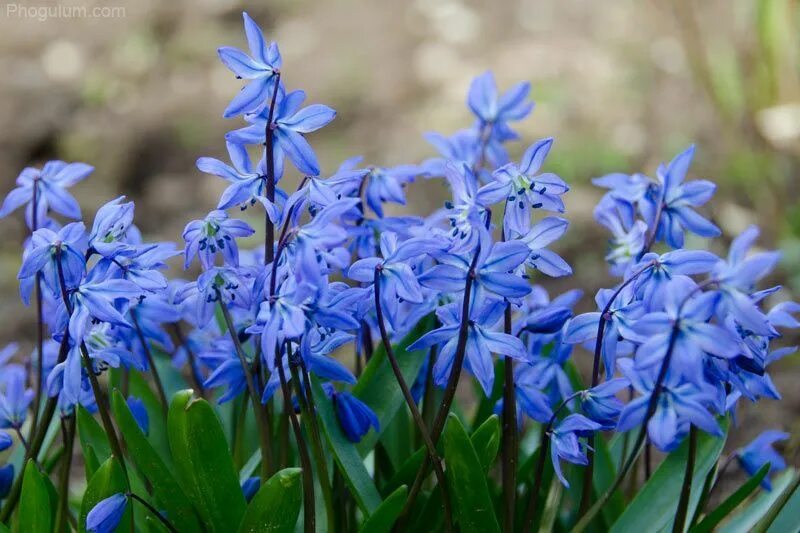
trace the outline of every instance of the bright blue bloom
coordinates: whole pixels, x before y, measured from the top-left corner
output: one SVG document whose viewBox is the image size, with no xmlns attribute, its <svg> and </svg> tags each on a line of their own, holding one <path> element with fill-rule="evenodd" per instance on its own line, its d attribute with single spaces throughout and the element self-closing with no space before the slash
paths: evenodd
<svg viewBox="0 0 800 533">
<path fill-rule="evenodd" d="M 117 309 L 116 304 L 126 304 L 131 300 L 140 297 L 143 291 L 139 286 L 129 280 L 121 279 L 103 279 L 93 269 L 87 278 L 76 288 L 69 295 L 72 307 L 72 314 L 69 319 L 69 331 L 71 338 L 77 341 L 83 340 L 91 321 L 99 321 L 123 327 L 131 327 L 123 313 Z"/>
<path fill-rule="evenodd" d="M 721 233 L 718 227 L 700 215 L 693 209 L 706 203 L 714 194 L 716 187 L 712 182 L 704 180 L 694 180 L 684 184 L 685 177 L 694 154 L 694 146 L 690 146 L 687 150 L 677 155 L 666 167 L 662 166 L 658 169 L 657 176 L 660 186 L 660 194 L 653 205 L 643 201 L 640 205 L 640 209 L 644 209 L 643 215 L 651 228 L 654 224 L 659 202 L 663 205 L 656 233 L 657 240 L 663 240 L 673 248 L 682 248 L 684 243 L 684 232 L 689 231 L 703 237 L 718 237 Z"/>
<path fill-rule="evenodd" d="M 347 438 L 352 442 L 360 442 L 364 435 L 368 433 L 371 427 L 377 431 L 380 427 L 380 423 L 376 415 L 371 408 L 348 392 L 339 392 L 334 394 L 333 401 L 339 422 Z"/>
<path fill-rule="evenodd" d="M 168 268 L 166 261 L 180 253 L 171 242 L 142 245 L 126 245 L 119 247 L 112 257 L 103 258 L 93 267 L 91 275 L 95 278 L 123 278 L 134 283 L 144 291 L 151 293 L 162 291 L 167 288 L 168 283 L 166 277 L 159 271 Z"/>
<path fill-rule="evenodd" d="M 780 252 L 762 252 L 746 257 L 747 253 L 759 235 L 758 227 L 751 226 L 740 235 L 732 242 L 727 260 L 719 262 L 713 273 L 714 278 L 719 280 L 719 286 L 726 308 L 742 327 L 757 335 L 778 336 L 777 332 L 762 311 L 757 308 L 757 302 L 752 294 L 756 283 L 772 271 L 781 257 Z"/>
<path fill-rule="evenodd" d="M 502 318 L 505 306 L 503 301 L 487 301 L 479 306 L 471 306 L 464 369 L 471 373 L 479 382 L 487 396 L 491 395 L 494 379 L 494 366 L 492 354 L 511 357 L 521 360 L 526 360 L 528 356 L 521 341 L 512 335 L 494 331 L 490 329 Z M 409 351 L 429 348 L 434 345 L 442 345 L 433 370 L 434 382 L 442 388 L 447 382 L 453 365 L 457 345 L 461 320 L 461 302 L 439 307 L 437 314 L 442 326 L 425 334 L 408 347 Z"/>
<path fill-rule="evenodd" d="M 564 367 L 572 352 L 572 346 L 564 342 L 563 333 L 555 335 L 540 336 L 532 335 L 527 363 L 519 365 L 520 381 L 529 389 L 537 389 L 545 392 L 551 405 L 556 404 L 573 393 L 572 385 Z"/>
<path fill-rule="evenodd" d="M 624 406 L 624 403 L 616 397 L 617 393 L 630 385 L 628 380 L 623 378 L 614 378 L 588 390 L 582 391 L 580 397 L 582 409 L 590 419 L 602 425 L 604 429 L 614 429 L 620 413 Z"/>
<path fill-rule="evenodd" d="M 141 399 L 131 396 L 126 399 L 126 402 L 137 424 L 145 435 L 149 435 L 149 416 L 144 403 Z"/>
<path fill-rule="evenodd" d="M 369 173 L 366 177 L 365 196 L 367 206 L 380 218 L 384 217 L 383 203 L 390 202 L 406 206 L 404 187 L 409 183 L 413 182 L 415 178 L 423 173 L 422 169 L 415 165 L 401 165 L 390 168 L 384 168 L 374 167 L 369 169 Z"/>
<path fill-rule="evenodd" d="M 644 249 L 648 231 L 647 225 L 644 221 L 635 219 L 633 209 L 629 204 L 617 201 L 607 194 L 597 205 L 594 210 L 594 219 L 612 232 L 612 237 L 609 242 L 609 248 L 604 260 L 611 266 L 611 273 L 615 275 L 622 275 L 631 263 L 637 260 Z"/>
<path fill-rule="evenodd" d="M 545 424 L 549 421 L 553 414 L 548 395 L 543 392 L 543 386 L 540 377 L 532 369 L 529 365 L 519 364 L 514 368 L 514 382 L 517 404 L 521 411 L 530 418 L 540 423 Z"/>
<path fill-rule="evenodd" d="M 572 269 L 559 255 L 545 248 L 547 246 L 562 236 L 566 231 L 569 224 L 567 220 L 557 217 L 546 217 L 534 226 L 522 237 L 521 242 L 525 243 L 529 249 L 529 255 L 527 259 L 527 265 L 551 277 L 560 277 L 572 274 Z"/>
<path fill-rule="evenodd" d="M 0 501 L 6 498 L 9 493 L 14 480 L 14 465 L 10 463 L 0 467 Z"/>
<path fill-rule="evenodd" d="M 716 399 L 716 391 L 706 383 L 698 384 L 680 379 L 679 374 L 670 371 L 664 381 L 655 412 L 648 424 L 647 431 L 651 442 L 661 451 L 668 452 L 676 448 L 685 435 L 688 434 L 690 423 L 706 432 L 716 436 L 721 436 L 722 432 L 714 417 L 708 410 L 708 406 L 713 405 Z M 622 359 L 616 363 L 636 391 L 642 395 L 626 405 L 620 414 L 617 428 L 617 432 L 625 432 L 642 424 L 647 412 L 647 407 L 654 389 L 658 368 L 636 370 L 631 359 Z"/>
<path fill-rule="evenodd" d="M 533 110 L 533 103 L 526 100 L 530 91 L 530 84 L 526 82 L 518 83 L 502 95 L 499 95 L 494 76 L 492 71 L 488 71 L 472 80 L 467 101 L 469 107 L 482 123 L 504 128 L 506 122 L 522 120 Z"/>
<path fill-rule="evenodd" d="M 480 131 L 475 128 L 459 130 L 449 138 L 435 132 L 425 133 L 424 137 L 443 157 L 432 158 L 424 161 L 420 167 L 425 173 L 425 177 L 441 177 L 445 175 L 445 167 L 450 162 L 464 162 L 471 168 L 475 168 L 481 156 Z M 491 165 L 496 166 L 499 162 L 486 158 Z M 486 155 L 491 155 L 487 150 Z"/>
<path fill-rule="evenodd" d="M 274 141 L 273 152 L 276 163 L 283 160 L 284 153 L 301 173 L 312 176 L 320 175 L 319 163 L 313 150 L 304 135 L 322 128 L 335 118 L 336 112 L 330 107 L 320 104 L 313 104 L 300 109 L 307 95 L 301 90 L 285 93 L 281 87 L 278 93 L 278 99 L 273 112 L 272 123 L 267 125 L 269 117 L 269 107 L 265 107 L 258 113 L 244 116 L 251 125 L 231 132 L 226 135 L 226 141 L 238 144 L 261 144 L 265 142 L 267 126 L 273 131 Z"/>
<path fill-rule="evenodd" d="M 217 388 L 226 387 L 225 392 L 217 399 L 218 403 L 222 404 L 240 395 L 246 389 L 246 377 L 229 335 L 224 335 L 214 339 L 201 351 L 197 351 L 197 356 L 203 364 L 210 368 L 211 372 L 203 384 L 203 388 Z"/>
<path fill-rule="evenodd" d="M 788 433 L 772 430 L 768 430 L 763 432 L 746 446 L 736 451 L 736 458 L 743 469 L 752 477 L 764 464 L 770 463 L 769 474 L 786 468 L 786 462 L 780 454 L 772 447 L 776 442 L 788 440 L 790 436 Z M 761 486 L 768 491 L 772 490 L 771 480 L 768 474 L 761 482 Z"/>
<path fill-rule="evenodd" d="M 505 186 L 499 182 L 492 182 L 479 188 L 477 178 L 471 169 L 464 163 L 454 164 L 450 163 L 445 167 L 445 175 L 452 189 L 453 201 L 445 204 L 447 208 L 447 214 L 452 230 L 451 234 L 454 241 L 453 251 L 472 250 L 477 243 L 479 230 L 486 227 L 489 221 L 490 213 L 488 208 L 501 199 L 505 197 Z"/>
<path fill-rule="evenodd" d="M 81 211 L 77 201 L 65 190 L 93 173 L 94 167 L 83 163 L 66 163 L 58 160 L 46 163 L 42 169 L 31 167 L 25 168 L 16 180 L 17 186 L 6 197 L 0 210 L 0 219 L 5 217 L 22 205 L 27 204 L 25 215 L 26 221 L 29 227 L 33 228 L 33 192 L 35 187 L 37 192 L 36 218 L 38 230 L 46 225 L 48 209 L 68 218 L 75 219 L 81 219 Z"/>
<path fill-rule="evenodd" d="M 255 231 L 246 222 L 235 219 L 230 219 L 224 211 L 216 210 L 211 212 L 202 220 L 195 220 L 189 223 L 184 230 L 183 238 L 186 243 L 184 269 L 187 269 L 194 257 L 198 255 L 203 268 L 207 269 L 213 266 L 217 252 L 221 252 L 225 264 L 234 267 L 239 267 L 239 251 L 235 238 L 251 236 Z"/>
<path fill-rule="evenodd" d="M 243 17 L 250 55 L 236 48 L 230 47 L 222 47 L 217 50 L 222 61 L 239 79 L 251 80 L 229 104 L 224 113 L 224 118 L 230 118 L 243 113 L 253 112 L 268 104 L 272 94 L 281 66 L 281 58 L 277 43 L 267 43 L 261 30 L 245 11 Z"/>
<path fill-rule="evenodd" d="M 93 533 L 110 533 L 116 530 L 125 513 L 128 502 L 128 495 L 121 493 L 117 493 L 97 503 L 89 512 L 86 518 L 86 531 Z"/>
<path fill-rule="evenodd" d="M 516 300 L 528 294 L 532 290 L 527 280 L 513 273 L 529 258 L 529 250 L 525 243 L 518 241 L 499 242 L 492 244 L 488 231 L 479 229 L 481 244 L 475 266 L 473 302 L 479 300 L 486 293 Z M 422 285 L 443 292 L 458 292 L 463 291 L 473 258 L 450 254 L 434 254 L 440 263 L 427 270 L 418 278 Z"/>
<path fill-rule="evenodd" d="M 22 366 L 13 364 L 4 366 L 0 380 L 0 428 L 20 428 L 25 421 L 29 407 L 34 397 L 34 391 L 26 386 L 27 374 Z"/>
<path fill-rule="evenodd" d="M 716 311 L 720 298 L 718 292 L 697 293 L 696 285 L 689 277 L 677 276 L 664 287 L 666 294 L 663 311 L 649 313 L 635 322 L 628 334 L 633 340 L 642 343 L 636 351 L 636 367 L 640 369 L 658 367 L 666 355 L 674 329 L 677 328 L 672 355 L 672 369 L 701 386 L 703 380 L 703 360 L 706 353 L 723 358 L 733 358 L 741 353 L 740 339 L 734 332 L 720 325 L 708 323 Z"/>
<path fill-rule="evenodd" d="M 549 138 L 537 142 L 528 148 L 519 164 L 510 163 L 496 170 L 492 177 L 505 185 L 507 194 L 504 218 L 504 228 L 507 238 L 526 236 L 531 227 L 531 210 L 540 208 L 550 211 L 563 213 L 565 209 L 561 196 L 570 189 L 561 178 L 551 173 L 538 173 L 553 143 L 553 139 Z"/>
<path fill-rule="evenodd" d="M 42 228 L 34 232 L 28 249 L 25 254 L 18 276 L 19 279 L 34 278 L 37 273 L 41 272 L 43 280 L 54 296 L 60 297 L 61 291 L 58 270 L 59 257 L 67 290 L 76 287 L 84 276 L 86 264 L 84 257 L 86 246 L 85 226 L 80 221 L 66 225 L 57 232 L 46 228 Z"/>
<path fill-rule="evenodd" d="M 675 250 L 659 255 L 651 252 L 643 255 L 638 263 L 631 267 L 627 273 L 626 278 L 636 272 L 643 271 L 634 283 L 638 297 L 642 300 L 647 310 L 654 310 L 661 309 L 664 305 L 664 300 L 667 293 L 666 286 L 676 275 L 692 275 L 703 274 L 711 272 L 720 260 L 716 255 L 710 252 L 701 250 Z"/>
<path fill-rule="evenodd" d="M 9 448 L 13 445 L 13 439 L 8 433 L 4 432 L 0 432 L 0 452 L 4 451 Z"/>
<path fill-rule="evenodd" d="M 254 205 L 256 201 L 260 202 L 264 207 L 271 221 L 276 224 L 280 219 L 280 210 L 278 206 L 285 195 L 281 190 L 276 188 L 276 201 L 278 205 L 268 200 L 266 196 L 267 179 L 266 174 L 266 160 L 262 157 L 254 169 L 245 146 L 229 142 L 226 145 L 233 166 L 228 165 L 216 159 L 208 157 L 200 157 L 195 164 L 200 171 L 220 177 L 231 183 L 224 191 L 216 208 L 225 210 L 239 204 L 243 211 L 248 205 Z M 275 173 L 276 183 L 283 173 L 282 159 L 276 160 Z"/>
<path fill-rule="evenodd" d="M 242 491 L 246 501 L 249 503 L 259 490 L 261 483 L 260 477 L 251 477 L 244 481 L 241 485 Z"/>
<path fill-rule="evenodd" d="M 569 489 L 569 484 L 561 471 L 560 460 L 562 459 L 574 464 L 587 465 L 588 461 L 586 454 L 587 445 L 579 439 L 588 436 L 594 432 L 604 428 L 601 425 L 579 414 L 571 414 L 559 423 L 552 431 L 550 435 L 550 449 L 551 459 L 555 473 L 563 485 Z"/>
<path fill-rule="evenodd" d="M 202 327 L 206 326 L 214 315 L 217 302 L 221 300 L 223 304 L 228 306 L 249 309 L 251 301 L 251 285 L 243 274 L 234 269 L 223 267 L 214 267 L 201 274 L 197 281 L 188 283 L 180 288 L 176 296 L 178 302 L 180 302 L 192 311 L 192 316 L 197 326 Z"/>
<path fill-rule="evenodd" d="M 121 202 L 126 198 L 122 196 L 103 205 L 96 213 L 93 226 L 88 238 L 88 245 L 90 249 L 95 251 L 105 257 L 111 257 L 117 252 L 119 248 L 127 243 L 126 234 L 132 226 L 135 206 L 133 202 Z"/>
</svg>

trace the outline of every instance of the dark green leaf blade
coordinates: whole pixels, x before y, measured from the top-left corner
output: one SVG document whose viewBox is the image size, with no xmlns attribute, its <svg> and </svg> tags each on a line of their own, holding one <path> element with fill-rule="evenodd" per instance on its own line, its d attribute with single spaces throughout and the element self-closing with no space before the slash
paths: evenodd
<svg viewBox="0 0 800 533">
<path fill-rule="evenodd" d="M 770 465 L 767 463 L 758 470 L 755 475 L 751 477 L 692 529 L 691 533 L 699 533 L 710 532 L 727 516 L 732 512 L 751 494 L 757 489 L 761 481 L 769 472 Z"/>
<path fill-rule="evenodd" d="M 400 514 L 407 499 L 408 489 L 407 485 L 402 485 L 389 495 L 376 510 L 372 515 L 367 518 L 359 529 L 359 533 L 389 533 Z"/>
<path fill-rule="evenodd" d="M 214 531 L 228 531 L 240 524 L 246 505 L 238 480 L 232 457 L 219 420 L 210 405 L 205 400 L 192 398 L 192 390 L 180 391 L 173 397 L 168 414 L 168 431 L 170 447 L 178 478 L 189 493 L 208 528 Z"/>
<path fill-rule="evenodd" d="M 276 473 L 260 488 L 248 506 L 239 528 L 239 533 L 290 533 L 294 530 L 300 511 L 302 503 L 301 469 L 297 468 L 287 468 Z"/>
<path fill-rule="evenodd" d="M 25 467 L 19 505 L 19 523 L 20 531 L 35 533 L 50 533 L 53 528 L 53 510 L 46 479 L 40 471 L 33 460 L 29 460 Z"/>
<path fill-rule="evenodd" d="M 112 407 L 114 415 L 129 454 L 139 472 L 151 483 L 155 497 L 160 503 L 175 526 L 180 530 L 197 530 L 199 526 L 196 513 L 188 497 L 174 477 L 166 463 L 156 452 L 141 430 L 120 392 L 115 390 L 112 396 Z"/>
<path fill-rule="evenodd" d="M 354 496 L 359 506 L 367 515 L 371 515 L 381 504 L 381 499 L 372 479 L 363 463 L 363 459 L 354 445 L 345 436 L 340 427 L 331 402 L 316 379 L 312 375 L 312 392 L 320 417 L 326 438 L 338 466 Z"/>
<path fill-rule="evenodd" d="M 112 456 L 103 463 L 91 479 L 88 484 L 82 500 L 78 522 L 79 531 L 82 533 L 86 531 L 86 518 L 88 514 L 95 505 L 101 501 L 115 494 L 128 492 L 128 484 L 125 473 L 116 458 Z M 129 523 L 131 508 L 129 505 L 126 511 L 126 516 L 122 519 L 121 524 Z"/>
<path fill-rule="evenodd" d="M 500 532 L 500 528 L 496 518 L 483 467 L 464 427 L 455 415 L 450 414 L 444 433 L 444 454 L 446 462 L 446 475 L 453 509 L 462 531 Z"/>
</svg>

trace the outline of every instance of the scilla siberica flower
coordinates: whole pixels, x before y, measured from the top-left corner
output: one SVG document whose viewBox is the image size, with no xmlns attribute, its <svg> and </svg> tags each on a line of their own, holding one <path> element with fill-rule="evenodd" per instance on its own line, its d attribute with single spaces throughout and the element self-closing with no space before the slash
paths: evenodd
<svg viewBox="0 0 800 533">
<path fill-rule="evenodd" d="M 127 232 L 132 226 L 135 206 L 133 202 L 122 202 L 126 198 L 122 196 L 103 205 L 96 213 L 93 226 L 88 238 L 88 244 L 89 248 L 105 257 L 113 256 L 120 248 L 126 244 Z"/>
<path fill-rule="evenodd" d="M 784 432 L 773 430 L 767 430 L 759 435 L 745 447 L 739 449 L 735 452 L 737 460 L 743 469 L 752 477 L 763 465 L 770 463 L 769 472 L 770 474 L 774 472 L 782 470 L 786 468 L 786 463 L 783 457 L 774 449 L 773 445 L 778 442 L 788 440 L 790 436 Z M 771 491 L 772 487 L 769 475 L 768 475 L 761 480 L 761 486 L 766 490 Z"/>
<path fill-rule="evenodd" d="M 98 502 L 89 512 L 86 518 L 86 531 L 93 533 L 110 533 L 116 530 L 126 511 L 129 498 L 126 494 L 118 493 Z"/>
<path fill-rule="evenodd" d="M 2 370 L 3 376 L 0 382 L 0 428 L 21 428 L 27 416 L 28 409 L 34 398 L 34 391 L 26 386 L 27 374 L 22 366 L 15 364 L 5 366 Z"/>
<path fill-rule="evenodd" d="M 14 480 L 14 464 L 6 464 L 0 468 L 0 500 L 4 499 L 8 496 L 11 489 L 12 484 Z"/>
<path fill-rule="evenodd" d="M 559 460 L 563 459 L 573 464 L 584 465 L 588 464 L 588 459 L 586 455 L 586 444 L 579 439 L 585 437 L 602 428 L 601 424 L 593 421 L 579 414 L 571 414 L 565 418 L 552 430 L 550 438 L 550 449 L 551 459 L 555 473 L 563 485 L 568 488 L 570 486 L 562 472 Z"/>
<path fill-rule="evenodd" d="M 42 228 L 34 232 L 28 248 L 25 253 L 18 277 L 21 280 L 34 278 L 37 273 L 41 273 L 43 280 L 54 296 L 61 296 L 60 275 L 62 275 L 67 289 L 74 288 L 80 283 L 85 271 L 86 263 L 84 256 L 86 245 L 85 227 L 82 222 L 68 224 L 56 232 L 46 228 Z M 23 295 L 24 301 L 28 302 L 28 296 Z"/>
<path fill-rule="evenodd" d="M 204 269 L 212 267 L 218 251 L 222 256 L 225 264 L 234 267 L 239 267 L 239 253 L 236 238 L 250 236 L 255 232 L 246 222 L 229 218 L 226 212 L 219 210 L 211 211 L 203 220 L 194 220 L 187 225 L 183 233 L 183 238 L 186 243 L 184 268 L 187 268 L 195 256 L 198 256 Z"/>
<path fill-rule="evenodd" d="M 7 195 L 0 210 L 0 218 L 4 218 L 19 207 L 27 204 L 25 215 L 26 221 L 29 227 L 33 228 L 34 189 L 36 196 L 36 215 L 37 229 L 45 226 L 49 209 L 70 219 L 80 219 L 82 214 L 77 201 L 65 190 L 93 173 L 94 168 L 84 163 L 66 163 L 62 161 L 50 161 L 44 165 L 42 169 L 30 167 L 24 169 L 17 179 L 17 187 Z"/>
<path fill-rule="evenodd" d="M 347 438 L 352 442 L 359 442 L 369 431 L 373 427 L 376 431 L 380 429 L 380 423 L 374 412 L 364 403 L 349 393 L 345 392 L 339 392 L 333 394 L 333 400 L 339 422 Z"/>
<path fill-rule="evenodd" d="M 0 432 L 0 452 L 5 451 L 13 445 L 13 439 L 8 433 L 4 432 Z"/>
<path fill-rule="evenodd" d="M 218 52 L 221 61 L 240 79 L 250 80 L 240 93 L 230 102 L 224 113 L 224 117 L 229 118 L 245 113 L 256 111 L 267 102 L 274 88 L 281 65 L 281 56 L 276 42 L 267 43 L 261 30 L 249 15 L 245 12 L 243 17 L 250 55 L 234 47 L 219 47 Z"/>
</svg>

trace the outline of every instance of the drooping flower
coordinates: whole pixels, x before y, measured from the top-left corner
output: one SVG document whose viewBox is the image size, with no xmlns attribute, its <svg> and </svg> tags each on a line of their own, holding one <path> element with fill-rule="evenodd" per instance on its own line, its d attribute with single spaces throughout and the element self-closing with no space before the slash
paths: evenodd
<svg viewBox="0 0 800 533">
<path fill-rule="evenodd" d="M 242 491 L 245 498 L 245 501 L 249 503 L 259 490 L 261 483 L 260 477 L 249 477 L 243 482 L 241 484 Z"/>
<path fill-rule="evenodd" d="M 363 402 L 347 392 L 336 392 L 333 397 L 333 401 L 339 422 L 347 438 L 352 442 L 360 442 L 363 437 L 373 428 L 377 431 L 380 427 L 380 423 L 373 410 Z"/>
<path fill-rule="evenodd" d="M 88 247 L 105 257 L 113 256 L 118 249 L 126 244 L 126 233 L 132 225 L 135 207 L 133 202 L 122 202 L 126 198 L 122 196 L 103 205 L 96 213 L 93 226 L 88 238 Z"/>
<path fill-rule="evenodd" d="M 83 163 L 68 163 L 56 160 L 47 162 L 42 169 L 31 167 L 25 168 L 16 180 L 17 186 L 6 197 L 0 210 L 0 218 L 4 218 L 19 207 L 27 204 L 25 215 L 26 221 L 30 228 L 38 229 L 46 226 L 47 212 L 51 210 L 63 216 L 73 219 L 81 219 L 81 213 L 78 202 L 65 190 L 93 173 L 94 167 Z M 34 228 L 33 210 L 34 188 L 36 192 L 36 228 Z"/>
<path fill-rule="evenodd" d="M 563 485 L 569 489 L 569 485 L 561 470 L 560 461 L 562 459 L 574 464 L 587 465 L 588 461 L 586 454 L 587 445 L 579 439 L 603 428 L 602 425 L 579 414 L 571 414 L 559 423 L 552 431 L 550 437 L 550 449 L 551 459 L 555 473 Z"/>
<path fill-rule="evenodd" d="M 0 391 L 0 428 L 20 428 L 25 421 L 29 407 L 34 397 L 34 391 L 26 386 L 27 374 L 22 366 L 14 364 L 3 367 L 3 374 Z"/>
<path fill-rule="evenodd" d="M 13 439 L 8 433 L 4 432 L 0 432 L 0 452 L 4 451 L 9 448 L 13 445 Z"/>
<path fill-rule="evenodd" d="M 42 279 L 54 296 L 61 297 L 60 277 L 59 272 L 63 273 L 64 280 L 67 290 L 76 287 L 81 281 L 85 272 L 86 261 L 84 255 L 86 244 L 85 228 L 82 222 L 77 222 L 66 225 L 57 232 L 44 228 L 34 231 L 29 247 L 23 257 L 23 261 L 18 276 L 20 280 L 33 279 L 37 273 L 41 273 Z"/>
<path fill-rule="evenodd" d="M 773 430 L 767 430 L 758 435 L 754 440 L 744 447 L 736 450 L 736 458 L 743 469 L 752 477 L 763 465 L 770 463 L 769 473 L 772 473 L 786 468 L 786 463 L 782 456 L 772 447 L 775 443 L 789 439 L 790 435 L 784 432 Z M 772 487 L 769 475 L 768 475 L 761 480 L 761 485 L 766 491 L 771 491 Z"/>
<path fill-rule="evenodd" d="M 86 531 L 93 533 L 110 533 L 115 531 L 125 513 L 128 502 L 128 495 L 121 493 L 117 493 L 97 503 L 89 512 L 86 518 Z"/>
<path fill-rule="evenodd" d="M 183 238 L 186 243 L 184 268 L 187 268 L 195 256 L 199 256 L 200 262 L 205 270 L 211 267 L 218 252 L 222 255 L 225 264 L 234 267 L 239 267 L 239 251 L 235 238 L 251 236 L 255 231 L 245 222 L 235 219 L 230 219 L 224 211 L 216 210 L 211 212 L 202 220 L 194 220 L 187 225 L 183 233 Z"/>
<path fill-rule="evenodd" d="M 276 42 L 267 43 L 261 30 L 245 11 L 243 17 L 250 55 L 235 47 L 222 47 L 217 50 L 221 60 L 238 78 L 250 81 L 228 105 L 223 116 L 229 118 L 245 113 L 254 112 L 264 106 L 269 104 L 269 99 L 275 86 L 281 65 L 281 56 Z"/>
</svg>

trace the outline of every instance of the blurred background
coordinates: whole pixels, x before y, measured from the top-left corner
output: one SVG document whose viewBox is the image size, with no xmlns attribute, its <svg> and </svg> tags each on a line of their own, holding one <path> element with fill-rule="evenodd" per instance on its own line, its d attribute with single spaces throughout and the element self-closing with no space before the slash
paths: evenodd
<svg viewBox="0 0 800 533">
<path fill-rule="evenodd" d="M 699 146 L 690 176 L 715 180 L 720 189 L 706 211 L 724 231 L 724 238 L 713 245 L 717 251 L 751 223 L 762 227 L 761 247 L 781 247 L 786 257 L 774 280 L 790 289 L 781 298 L 800 298 L 800 4 L 795 0 L 618 0 L 610 3 L 587 0 L 419 0 L 404 2 L 365 0 L 312 1 L 275 0 L 246 3 L 233 0 L 110 0 L 106 2 L 25 0 L 0 6 L 0 193 L 7 194 L 22 167 L 55 158 L 93 163 L 96 173 L 73 189 L 89 221 L 98 205 L 123 193 L 136 201 L 136 222 L 150 239 L 179 240 L 184 224 L 214 208 L 224 182 L 200 173 L 193 164 L 200 155 L 227 159 L 222 135 L 241 123 L 222 119 L 222 110 L 241 85 L 216 58 L 219 45 L 246 46 L 240 12 L 246 9 L 280 47 L 284 59 L 283 78 L 289 89 L 305 88 L 310 102 L 327 103 L 339 111 L 334 123 L 309 137 L 326 173 L 332 173 L 345 158 L 362 154 L 369 164 L 388 165 L 419 161 L 434 154 L 420 134 L 433 129 L 449 135 L 472 121 L 464 103 L 470 79 L 491 67 L 503 88 L 518 80 L 531 80 L 537 106 L 532 118 L 519 126 L 523 141 L 510 147 L 517 158 L 529 143 L 546 135 L 557 138 L 545 169 L 559 173 L 573 188 L 565 197 L 572 229 L 556 247 L 576 270 L 572 279 L 542 283 L 554 292 L 577 286 L 587 291 L 582 305 L 587 310 L 596 289 L 610 283 L 602 262 L 606 233 L 591 220 L 592 209 L 600 194 L 589 179 L 611 171 L 654 173 L 655 167 L 694 141 Z M 3 221 L 0 253 L 0 341 L 31 339 L 34 332 L 33 311 L 19 304 L 15 274 L 20 264 L 19 245 L 27 233 L 19 215 Z M 796 355 L 781 362 L 771 374 L 787 399 L 741 410 L 737 444 L 767 427 L 798 430 L 800 360 Z M 422 214 L 441 204 L 445 193 L 440 183 L 420 182 L 409 187 L 409 211 Z M 101 7 L 100 17 L 69 16 L 71 6 Z M 287 190 L 298 176 L 288 175 Z"/>
</svg>

